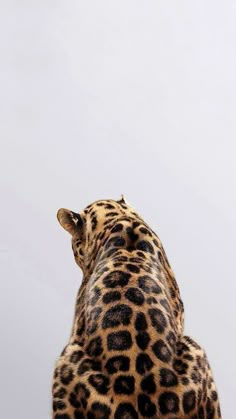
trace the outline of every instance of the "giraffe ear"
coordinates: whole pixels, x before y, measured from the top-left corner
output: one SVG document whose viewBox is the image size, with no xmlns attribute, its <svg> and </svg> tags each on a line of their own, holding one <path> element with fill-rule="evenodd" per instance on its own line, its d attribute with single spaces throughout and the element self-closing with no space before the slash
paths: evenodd
<svg viewBox="0 0 236 419">
<path fill-rule="evenodd" d="M 72 235 L 79 231 L 83 224 L 83 220 L 79 214 L 74 212 L 67 209 L 62 208 L 58 210 L 57 214 L 57 218 L 61 226 Z"/>
</svg>

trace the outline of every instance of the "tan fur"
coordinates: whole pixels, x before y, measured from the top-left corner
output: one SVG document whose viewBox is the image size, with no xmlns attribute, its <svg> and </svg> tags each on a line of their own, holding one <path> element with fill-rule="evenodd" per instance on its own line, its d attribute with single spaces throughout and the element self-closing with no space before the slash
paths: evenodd
<svg viewBox="0 0 236 419">
<path fill-rule="evenodd" d="M 184 418 L 197 419 L 221 419 L 221 414 L 217 394 L 211 370 L 204 351 L 189 337 L 184 336 L 183 323 L 183 307 L 178 287 L 159 238 L 125 200 L 123 196 L 119 201 L 108 200 L 96 201 L 79 214 L 64 209 L 58 210 L 58 219 L 61 224 L 72 236 L 72 246 L 76 262 L 83 271 L 83 280 L 77 296 L 72 332 L 69 341 L 56 364 L 53 383 L 53 419 L 113 418 L 118 419 L 157 418 L 176 419 Z"/>
</svg>

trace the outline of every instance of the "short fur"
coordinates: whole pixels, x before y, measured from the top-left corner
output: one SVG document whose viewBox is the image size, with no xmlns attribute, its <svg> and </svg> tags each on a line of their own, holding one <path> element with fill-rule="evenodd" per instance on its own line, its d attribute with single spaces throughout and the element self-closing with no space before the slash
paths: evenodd
<svg viewBox="0 0 236 419">
<path fill-rule="evenodd" d="M 217 393 L 211 370 L 204 350 L 190 338 L 183 335 L 183 306 L 178 287 L 159 238 L 134 210 L 125 201 L 123 197 L 119 200 L 101 200 L 90 205 L 79 214 L 63 209 L 58 211 L 59 222 L 72 236 L 72 246 L 76 262 L 83 271 L 83 280 L 77 296 L 72 332 L 69 341 L 56 364 L 53 383 L 53 419 L 106 419 L 110 418 L 121 419 L 155 418 L 172 419 L 220 419 L 221 415 Z"/>
</svg>

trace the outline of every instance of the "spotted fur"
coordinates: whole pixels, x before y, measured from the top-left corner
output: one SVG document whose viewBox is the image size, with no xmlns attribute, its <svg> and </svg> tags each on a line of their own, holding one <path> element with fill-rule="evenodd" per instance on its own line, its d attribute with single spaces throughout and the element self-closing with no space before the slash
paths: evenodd
<svg viewBox="0 0 236 419">
<path fill-rule="evenodd" d="M 92 204 L 79 214 L 63 209 L 58 211 L 59 222 L 72 236 L 72 244 L 75 260 L 83 272 L 83 280 L 77 296 L 72 332 L 69 341 L 57 362 L 53 382 L 53 419 L 106 419 L 111 418 L 120 419 L 157 418 L 176 419 L 184 418 L 193 419 L 221 419 L 218 397 L 211 370 L 205 353 L 201 347 L 190 338 L 183 335 L 183 307 L 178 287 L 159 238 L 134 210 L 122 199 L 117 201 L 103 199 Z"/>
</svg>

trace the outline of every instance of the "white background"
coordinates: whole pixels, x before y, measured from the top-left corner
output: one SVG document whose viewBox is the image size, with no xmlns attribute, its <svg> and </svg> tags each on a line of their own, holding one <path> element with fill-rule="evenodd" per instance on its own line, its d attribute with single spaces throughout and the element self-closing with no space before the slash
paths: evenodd
<svg viewBox="0 0 236 419">
<path fill-rule="evenodd" d="M 186 331 L 206 349 L 218 386 L 224 419 L 235 419 L 235 379 L 236 373 L 235 350 L 235 276 L 236 222 L 235 167 L 236 53 L 236 1 L 139 1 L 116 1 L 8 0 L 2 8 L 0 29 L 1 43 L 1 154 L 1 233 L 0 326 L 1 330 L 0 361 L 1 417 L 5 419 L 50 419 L 51 379 L 55 361 L 66 342 L 70 332 L 76 292 L 81 280 L 81 273 L 74 263 L 69 236 L 58 226 L 55 213 L 60 206 L 79 211 L 95 200 L 103 198 L 119 199 L 121 192 L 160 236 L 179 283 L 186 310 Z"/>
</svg>

